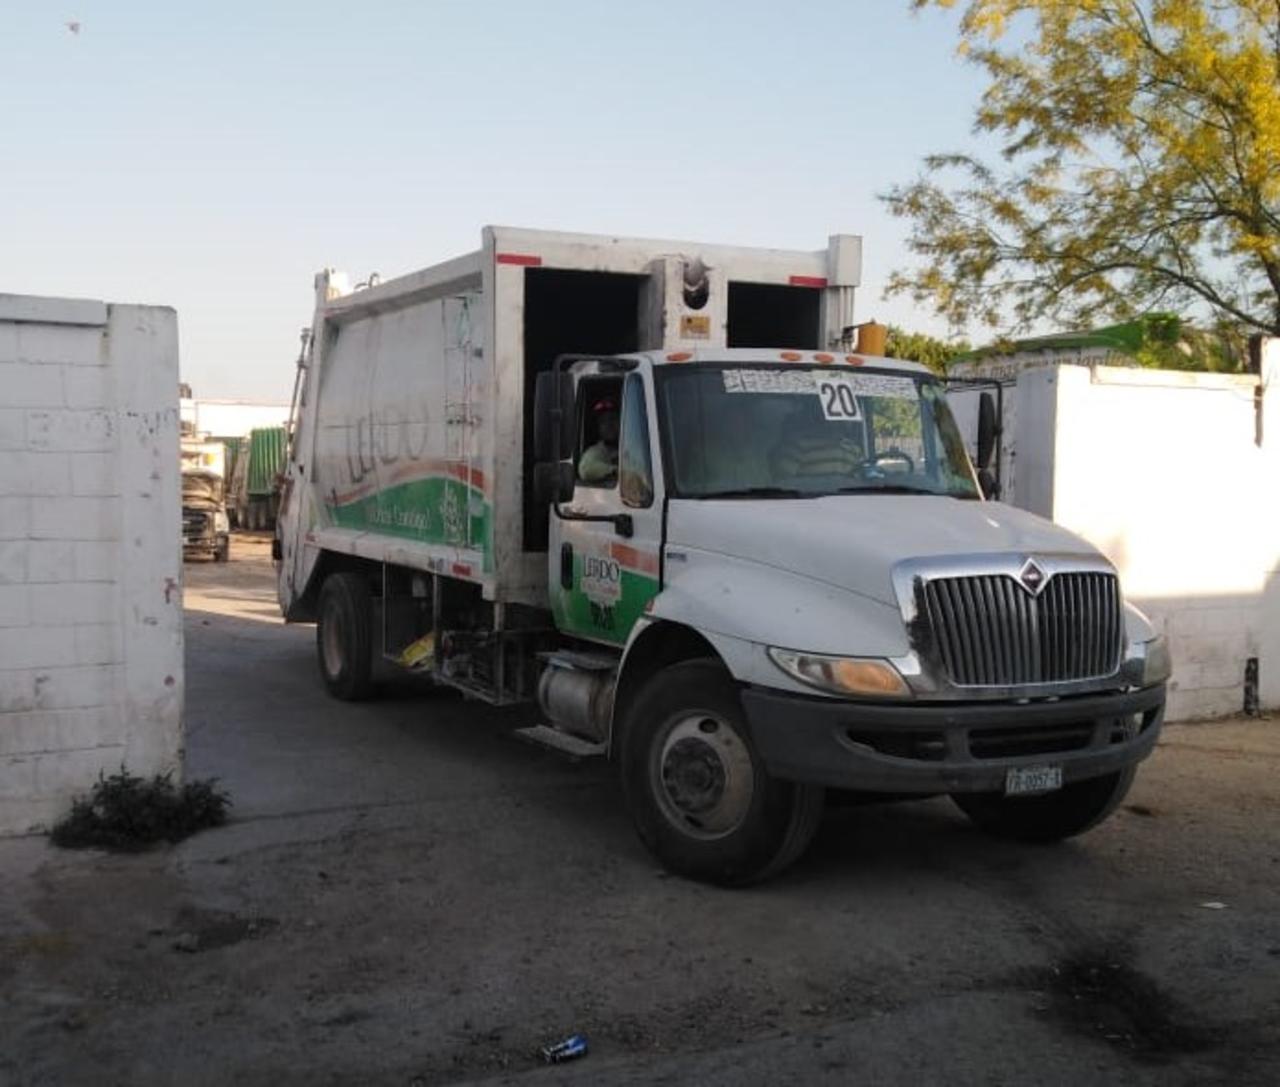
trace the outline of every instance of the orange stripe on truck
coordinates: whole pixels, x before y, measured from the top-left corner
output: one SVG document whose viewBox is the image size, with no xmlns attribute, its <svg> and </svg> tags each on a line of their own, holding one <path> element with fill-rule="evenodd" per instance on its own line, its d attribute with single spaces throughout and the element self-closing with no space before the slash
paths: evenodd
<svg viewBox="0 0 1280 1087">
<path fill-rule="evenodd" d="M 656 554 L 638 549 L 622 543 L 612 543 L 610 550 L 611 557 L 628 569 L 654 577 L 658 577 L 659 565 L 658 558 Z"/>
</svg>

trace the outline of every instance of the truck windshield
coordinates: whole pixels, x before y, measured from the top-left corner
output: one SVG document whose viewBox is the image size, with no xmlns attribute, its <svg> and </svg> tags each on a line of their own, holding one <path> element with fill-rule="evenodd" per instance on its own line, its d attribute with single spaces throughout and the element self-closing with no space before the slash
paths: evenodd
<svg viewBox="0 0 1280 1087">
<path fill-rule="evenodd" d="M 980 494 L 959 433 L 947 405 L 942 385 L 928 375 L 862 368 L 699 364 L 661 369 L 659 383 L 663 437 L 668 464 L 668 486 L 674 496 L 692 498 L 808 498 L 832 494 L 875 493 L 944 495 L 975 500 Z"/>
</svg>

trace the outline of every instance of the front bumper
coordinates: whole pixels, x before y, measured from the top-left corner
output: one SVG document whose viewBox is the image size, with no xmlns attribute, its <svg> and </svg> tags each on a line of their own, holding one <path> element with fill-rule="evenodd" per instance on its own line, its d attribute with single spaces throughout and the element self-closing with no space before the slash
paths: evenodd
<svg viewBox="0 0 1280 1087">
<path fill-rule="evenodd" d="M 1007 771 L 1012 767 L 1049 764 L 1062 766 L 1064 783 L 1101 776 L 1135 764 L 1151 753 L 1163 722 L 1166 693 L 1162 684 L 1142 690 L 1019 703 L 927 703 L 873 704 L 798 695 L 754 687 L 743 688 L 741 698 L 756 749 L 771 774 L 782 779 L 864 791 L 927 794 L 1003 790 Z"/>
</svg>

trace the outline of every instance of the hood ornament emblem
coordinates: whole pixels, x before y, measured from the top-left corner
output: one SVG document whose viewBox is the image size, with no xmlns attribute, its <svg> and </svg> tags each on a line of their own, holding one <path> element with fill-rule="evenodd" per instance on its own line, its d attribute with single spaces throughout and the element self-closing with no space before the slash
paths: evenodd
<svg viewBox="0 0 1280 1087">
<path fill-rule="evenodd" d="M 1034 559 L 1028 558 L 1024 563 L 1019 572 L 1018 579 L 1022 586 L 1033 596 L 1038 596 L 1048 582 L 1048 576 L 1042 568 Z"/>
</svg>

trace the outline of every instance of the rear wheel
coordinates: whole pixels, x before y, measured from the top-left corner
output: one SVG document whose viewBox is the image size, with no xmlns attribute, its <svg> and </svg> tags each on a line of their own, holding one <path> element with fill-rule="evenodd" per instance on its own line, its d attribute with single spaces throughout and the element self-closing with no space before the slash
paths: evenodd
<svg viewBox="0 0 1280 1087">
<path fill-rule="evenodd" d="M 952 794 L 953 801 L 980 829 L 1000 837 L 1031 842 L 1053 842 L 1080 834 L 1099 824 L 1115 810 L 1127 794 L 1137 770 L 1132 766 L 1113 774 L 1068 784 L 1058 791 L 1040 796 L 1008 797 L 996 793 Z"/>
<path fill-rule="evenodd" d="M 339 699 L 355 701 L 369 698 L 375 692 L 372 677 L 372 598 L 367 580 L 359 574 L 345 572 L 330 575 L 325 582 L 320 596 L 316 637 L 318 662 L 324 683 L 331 694 Z"/>
<path fill-rule="evenodd" d="M 229 560 L 229 548 L 230 544 L 229 537 L 222 537 L 217 545 L 214 554 L 214 562 L 225 563 Z"/>
<path fill-rule="evenodd" d="M 726 885 L 743 885 L 772 877 L 793 863 L 807 847 L 822 817 L 824 793 L 821 788 L 776 780 L 768 774 L 753 747 L 735 687 L 723 668 L 713 661 L 699 660 L 672 665 L 658 672 L 638 694 L 623 723 L 620 752 L 624 792 L 636 828 L 645 845 L 667 868 L 690 878 Z"/>
</svg>

